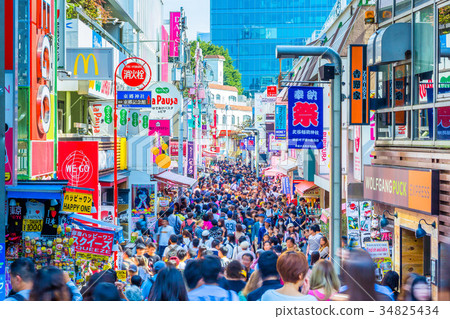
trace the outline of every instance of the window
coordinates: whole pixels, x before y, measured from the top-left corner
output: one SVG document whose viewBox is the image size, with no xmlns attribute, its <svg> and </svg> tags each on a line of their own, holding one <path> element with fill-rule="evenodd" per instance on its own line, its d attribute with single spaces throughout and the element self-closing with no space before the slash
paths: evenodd
<svg viewBox="0 0 450 319">
<path fill-rule="evenodd" d="M 410 64 L 400 65 L 401 66 L 394 67 L 394 85 L 395 91 L 394 95 L 395 99 L 395 107 L 406 106 L 411 105 L 411 84 L 410 86 L 411 78 L 411 70 Z"/>
<path fill-rule="evenodd" d="M 395 139 L 398 140 L 405 140 L 410 139 L 411 135 L 410 134 L 410 111 L 396 111 L 398 112 L 394 112 L 395 120 Z"/>
<path fill-rule="evenodd" d="M 396 16 L 409 10 L 410 10 L 411 6 L 411 0 L 396 0 L 395 3 L 395 14 Z"/>
<path fill-rule="evenodd" d="M 229 96 L 228 100 L 229 98 L 229 102 L 236 102 L 236 97 L 234 96 Z"/>
<path fill-rule="evenodd" d="M 383 22 L 392 18 L 392 10 L 393 0 L 379 0 L 378 14 L 378 23 L 379 23 Z"/>
<path fill-rule="evenodd" d="M 413 122 L 414 120 L 413 131 L 413 136 L 414 140 L 433 140 L 433 107 L 428 109 L 414 110 L 413 117 L 414 115 Z"/>
<path fill-rule="evenodd" d="M 433 6 L 430 6 L 414 13 L 413 25 L 414 29 L 413 31 L 414 51 L 413 59 L 414 67 L 414 79 L 415 83 L 414 104 L 433 103 L 433 78 L 434 56 L 434 50 L 433 41 L 434 37 L 433 20 Z"/>
<path fill-rule="evenodd" d="M 217 94 L 216 97 L 216 101 L 220 102 L 221 98 L 220 94 Z"/>
<path fill-rule="evenodd" d="M 251 117 L 248 115 L 244 115 L 243 118 L 243 122 L 250 122 L 251 121 Z"/>
<path fill-rule="evenodd" d="M 439 29 L 439 53 L 438 78 L 438 96 L 445 94 L 450 94 L 450 5 L 446 6 L 438 9 L 439 15 L 438 19 Z"/>
<path fill-rule="evenodd" d="M 216 124 L 219 124 L 219 116 L 216 112 Z"/>
<path fill-rule="evenodd" d="M 233 114 L 231 119 L 232 123 L 230 124 L 235 125 L 235 117 Z"/>
<path fill-rule="evenodd" d="M 439 140 L 450 140 L 450 107 L 438 107 L 440 108 L 436 108 L 437 117 L 436 118 L 436 139 Z"/>
<path fill-rule="evenodd" d="M 237 120 L 237 125 L 239 125 L 240 124 L 240 120 L 238 115 Z"/>
<path fill-rule="evenodd" d="M 225 125 L 227 124 L 227 119 L 226 115 L 223 115 L 222 118 L 222 124 Z"/>
<path fill-rule="evenodd" d="M 377 139 L 390 139 L 392 136 L 392 132 L 391 117 L 392 113 L 391 112 L 387 112 L 385 113 L 378 113 L 376 117 L 377 121 L 376 120 L 377 135 Z"/>
</svg>

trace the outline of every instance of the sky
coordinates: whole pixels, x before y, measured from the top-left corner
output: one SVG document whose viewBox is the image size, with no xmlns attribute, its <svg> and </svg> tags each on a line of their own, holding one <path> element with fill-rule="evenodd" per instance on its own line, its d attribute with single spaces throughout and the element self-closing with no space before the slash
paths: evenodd
<svg viewBox="0 0 450 319">
<path fill-rule="evenodd" d="M 189 40 L 195 40 L 196 38 L 197 32 L 210 32 L 210 0 L 163 0 L 164 6 L 164 19 L 169 19 L 169 15 L 171 11 L 179 11 L 181 6 L 184 8 L 187 21 L 188 30 L 186 32 L 187 36 Z"/>
</svg>

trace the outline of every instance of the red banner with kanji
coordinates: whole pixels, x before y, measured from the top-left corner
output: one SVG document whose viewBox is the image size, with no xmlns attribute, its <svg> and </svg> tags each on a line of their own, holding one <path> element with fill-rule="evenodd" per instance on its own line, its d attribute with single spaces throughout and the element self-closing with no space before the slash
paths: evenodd
<svg viewBox="0 0 450 319">
<path fill-rule="evenodd" d="M 110 256 L 112 252 L 112 247 L 114 238 L 114 234 L 111 232 L 100 232 L 85 230 L 77 229 L 72 231 L 72 237 L 74 240 L 73 246 L 75 251 L 78 252 L 88 253 L 100 255 Z"/>
</svg>

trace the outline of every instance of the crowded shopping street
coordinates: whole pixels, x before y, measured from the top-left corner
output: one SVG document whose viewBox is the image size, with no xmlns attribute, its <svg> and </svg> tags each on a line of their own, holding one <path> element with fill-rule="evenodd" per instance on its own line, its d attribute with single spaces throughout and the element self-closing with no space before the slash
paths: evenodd
<svg viewBox="0 0 450 319">
<path fill-rule="evenodd" d="M 450 0 L 0 0 L 0 129 L 0 176 L 0 250 L 0 317 L 18 316 L 48 319 L 49 315 L 88 319 L 92 317 L 157 316 L 261 318 L 336 316 L 340 318 L 386 318 L 402 316 L 442 318 L 450 313 Z M 10 301 L 39 301 L 31 307 L 19 307 Z"/>
</svg>

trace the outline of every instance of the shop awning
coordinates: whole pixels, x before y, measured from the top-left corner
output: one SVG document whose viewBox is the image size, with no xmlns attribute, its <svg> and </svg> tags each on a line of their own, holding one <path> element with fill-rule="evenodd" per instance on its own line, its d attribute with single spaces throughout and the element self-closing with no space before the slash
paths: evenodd
<svg viewBox="0 0 450 319">
<path fill-rule="evenodd" d="M 173 173 L 169 171 L 165 171 L 160 173 L 152 176 L 156 180 L 173 186 L 177 186 L 187 188 L 192 188 L 197 182 L 197 180 L 186 176 Z"/>
<path fill-rule="evenodd" d="M 297 161 L 292 159 L 288 159 L 287 161 L 283 161 L 278 164 L 278 169 L 283 172 L 286 176 L 289 172 L 296 170 L 298 166 Z"/>
<path fill-rule="evenodd" d="M 7 187 L 6 189 L 8 198 L 36 199 L 55 199 L 60 200 L 63 196 L 64 187 L 66 187 L 68 183 L 67 181 L 51 182 L 44 182 L 32 182 L 20 183 L 16 186 Z"/>
<path fill-rule="evenodd" d="M 103 187 L 112 187 L 114 183 L 114 173 L 110 174 L 109 174 L 102 176 L 99 177 L 99 181 Z M 130 175 L 130 171 L 125 171 L 127 170 L 118 172 L 117 176 L 118 182 L 119 183 L 125 182 L 129 175 Z"/>
<path fill-rule="evenodd" d="M 268 177 L 272 177 L 281 175 L 286 176 L 286 174 L 277 168 L 271 167 L 263 172 L 264 176 Z"/>
<path fill-rule="evenodd" d="M 313 183 L 315 182 L 306 181 L 302 181 L 299 183 L 295 184 L 295 191 L 301 195 L 302 196 L 308 191 L 318 187 Z"/>
<path fill-rule="evenodd" d="M 212 157 L 214 158 L 218 156 L 219 154 L 218 152 L 214 152 L 207 150 L 203 150 L 203 153 L 202 153 L 204 157 Z"/>
<path fill-rule="evenodd" d="M 83 215 L 75 213 L 70 213 L 72 214 L 67 215 L 67 217 L 73 219 L 91 224 L 96 224 L 102 228 L 105 228 L 105 230 L 112 230 L 116 232 L 122 231 L 123 227 L 114 225 L 100 220 L 94 219 L 85 215 Z"/>
</svg>

